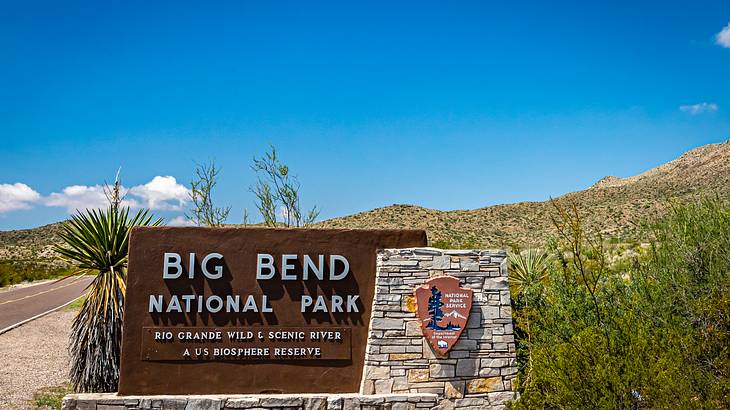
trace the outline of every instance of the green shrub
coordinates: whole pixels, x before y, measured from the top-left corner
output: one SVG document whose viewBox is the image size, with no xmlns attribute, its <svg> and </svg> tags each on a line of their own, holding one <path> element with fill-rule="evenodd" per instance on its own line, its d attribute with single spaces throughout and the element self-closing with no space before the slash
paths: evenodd
<svg viewBox="0 0 730 410">
<path fill-rule="evenodd" d="M 16 284 L 21 282 L 55 278 L 65 276 L 73 272 L 70 268 L 50 267 L 30 262 L 0 261 L 0 287 Z"/>
<path fill-rule="evenodd" d="M 730 408 L 730 207 L 726 201 L 711 199 L 700 203 L 674 207 L 667 217 L 653 226 L 651 232 L 655 239 L 649 252 L 630 263 L 609 264 L 603 239 L 585 234 L 577 207 L 556 205 L 555 225 L 559 236 L 550 246 L 554 257 L 544 280 L 537 280 L 513 290 L 517 341 L 520 372 L 517 383 L 521 398 L 512 404 L 512 408 L 603 408 L 620 409 L 653 408 Z"/>
</svg>

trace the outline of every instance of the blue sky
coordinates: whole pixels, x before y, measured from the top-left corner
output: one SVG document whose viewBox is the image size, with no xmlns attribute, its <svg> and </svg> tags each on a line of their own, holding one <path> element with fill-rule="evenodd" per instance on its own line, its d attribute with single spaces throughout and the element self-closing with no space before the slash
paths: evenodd
<svg viewBox="0 0 730 410">
<path fill-rule="evenodd" d="M 730 2 L 613 2 L 577 4 L 570 2 L 475 3 L 413 2 L 326 2 L 236 2 L 211 4 L 176 2 L 0 2 L 0 230 L 26 228 L 61 220 L 75 207 L 98 201 L 98 184 L 111 180 L 120 165 L 125 186 L 132 187 L 135 204 L 152 206 L 169 220 L 180 217 L 195 161 L 215 159 L 222 169 L 215 197 L 219 204 L 233 206 L 229 222 L 240 223 L 244 207 L 253 209 L 251 158 L 272 143 L 301 180 L 304 206 L 319 205 L 324 219 L 397 203 L 412 203 L 439 209 L 477 208 L 493 204 L 542 200 L 587 187 L 605 175 L 630 176 L 665 162 L 696 146 L 730 138 Z"/>
</svg>

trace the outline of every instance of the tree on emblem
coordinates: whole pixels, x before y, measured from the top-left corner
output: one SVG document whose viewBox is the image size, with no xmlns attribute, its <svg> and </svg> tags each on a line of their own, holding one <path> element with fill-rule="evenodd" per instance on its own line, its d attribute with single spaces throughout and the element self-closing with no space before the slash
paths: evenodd
<svg viewBox="0 0 730 410">
<path fill-rule="evenodd" d="M 439 321 L 443 319 L 443 313 L 441 307 L 445 305 L 441 300 L 441 291 L 437 289 L 434 285 L 431 289 L 431 296 L 428 301 L 428 312 L 431 316 L 430 323 L 426 327 L 435 330 L 444 330 L 438 324 Z"/>
</svg>

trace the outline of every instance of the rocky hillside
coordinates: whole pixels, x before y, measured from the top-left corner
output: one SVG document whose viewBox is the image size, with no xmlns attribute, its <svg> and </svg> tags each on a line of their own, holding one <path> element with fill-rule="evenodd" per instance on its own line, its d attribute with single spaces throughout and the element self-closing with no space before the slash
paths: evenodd
<svg viewBox="0 0 730 410">
<path fill-rule="evenodd" d="M 6 231 L 0 231 L 0 262 L 11 262 L 14 264 L 24 265 L 35 264 L 42 268 L 53 269 L 67 266 L 54 257 L 54 253 L 52 249 L 52 245 L 60 241 L 59 233 L 61 229 L 61 223 L 55 223 L 36 228 L 24 230 Z"/>
<path fill-rule="evenodd" d="M 599 231 L 607 237 L 623 240 L 642 239 L 639 233 L 641 222 L 662 214 L 672 202 L 684 202 L 703 195 L 730 196 L 730 140 L 721 143 L 705 145 L 687 152 L 675 160 L 635 176 L 624 178 L 607 176 L 588 189 L 564 195 L 554 199 L 560 203 L 575 203 L 583 216 L 586 225 L 594 231 Z M 441 211 L 410 205 L 394 205 L 344 217 L 327 220 L 317 225 L 323 228 L 419 228 L 427 230 L 430 241 L 443 245 L 474 247 L 508 247 L 514 244 L 523 246 L 542 243 L 553 232 L 550 214 L 554 214 L 554 205 L 549 202 L 527 202 L 493 206 L 472 210 Z"/>
<path fill-rule="evenodd" d="M 704 195 L 730 196 L 730 140 L 722 143 L 706 145 L 695 149 L 666 164 L 629 178 L 605 177 L 586 190 L 567 194 L 555 199 L 562 202 L 574 201 L 583 215 L 586 225 L 601 232 L 606 236 L 622 240 L 640 239 L 639 226 L 645 220 L 661 214 L 672 201 L 683 202 Z M 550 215 L 555 211 L 551 202 L 523 202 L 513 204 L 492 206 L 473 210 L 442 211 L 410 205 L 394 205 L 344 217 L 331 219 L 317 224 L 317 228 L 418 228 L 427 230 L 430 241 L 436 245 L 451 246 L 502 248 L 515 244 L 524 246 L 541 243 L 553 233 Z M 58 240 L 59 224 L 51 224 L 34 229 L 0 232 L 0 263 L 7 261 L 35 262 L 47 266 L 58 266 L 50 246 Z"/>
</svg>

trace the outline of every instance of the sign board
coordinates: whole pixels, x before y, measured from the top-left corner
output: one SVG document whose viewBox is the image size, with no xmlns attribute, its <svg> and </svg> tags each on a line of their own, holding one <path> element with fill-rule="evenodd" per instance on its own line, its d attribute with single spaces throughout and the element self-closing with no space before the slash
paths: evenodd
<svg viewBox="0 0 730 410">
<path fill-rule="evenodd" d="M 435 351 L 441 355 L 446 355 L 456 343 L 466 327 L 472 304 L 472 289 L 461 288 L 459 279 L 451 276 L 439 276 L 431 279 L 416 289 L 415 294 L 417 306 L 417 313 L 424 336 Z"/>
<path fill-rule="evenodd" d="M 140 227 L 133 230 L 130 240 L 128 278 L 122 343 L 119 394 L 330 393 L 357 392 L 361 378 L 375 286 L 376 249 L 426 246 L 425 231 L 387 230 L 340 230 Z"/>
</svg>

